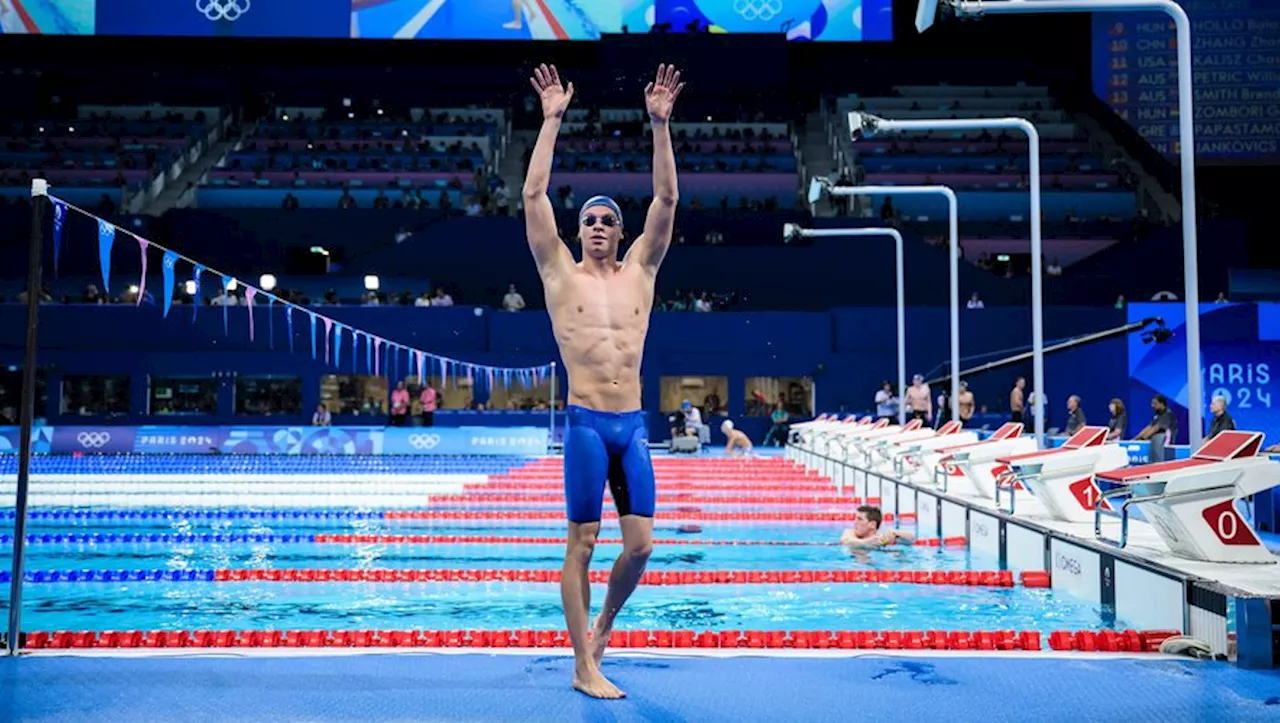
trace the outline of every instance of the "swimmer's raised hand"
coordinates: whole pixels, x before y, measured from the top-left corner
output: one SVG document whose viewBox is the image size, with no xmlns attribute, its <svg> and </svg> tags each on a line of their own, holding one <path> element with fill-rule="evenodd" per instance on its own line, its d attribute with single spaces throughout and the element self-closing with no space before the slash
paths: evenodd
<svg viewBox="0 0 1280 723">
<path fill-rule="evenodd" d="M 574 84 L 569 83 L 567 89 L 563 86 L 554 65 L 550 66 L 543 64 L 535 68 L 531 83 L 539 96 L 543 111 L 544 119 L 557 118 L 562 118 L 567 110 L 570 101 L 574 93 Z"/>
<path fill-rule="evenodd" d="M 674 103 L 684 86 L 680 79 L 680 73 L 672 66 L 663 64 L 658 67 L 656 79 L 645 88 L 645 100 L 647 112 L 653 121 L 664 123 L 670 119 Z"/>
</svg>

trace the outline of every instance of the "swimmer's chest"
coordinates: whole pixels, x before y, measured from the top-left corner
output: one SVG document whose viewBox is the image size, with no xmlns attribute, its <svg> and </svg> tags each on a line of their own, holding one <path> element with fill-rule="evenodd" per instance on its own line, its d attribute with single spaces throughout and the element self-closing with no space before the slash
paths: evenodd
<svg viewBox="0 0 1280 723">
<path fill-rule="evenodd" d="M 583 273 L 572 273 L 548 291 L 548 302 L 553 311 L 553 320 L 559 325 L 620 328 L 631 328 L 647 325 L 649 310 L 652 306 L 653 292 L 652 284 L 636 276 L 634 272 L 624 270 L 611 279 L 602 279 Z"/>
</svg>

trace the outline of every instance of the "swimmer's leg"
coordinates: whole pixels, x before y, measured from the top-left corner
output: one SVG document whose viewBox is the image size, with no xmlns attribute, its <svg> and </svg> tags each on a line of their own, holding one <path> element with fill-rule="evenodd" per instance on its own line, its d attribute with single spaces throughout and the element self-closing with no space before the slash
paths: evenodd
<svg viewBox="0 0 1280 723">
<path fill-rule="evenodd" d="M 564 453 L 566 502 L 569 522 L 565 558 L 561 575 L 561 594 L 567 629 L 574 649 L 575 665 L 574 688 L 590 696 L 600 698 L 620 698 L 623 694 L 602 675 L 592 654 L 588 631 L 590 600 L 589 568 L 599 530 L 604 487 L 609 465 L 608 454 L 603 440 L 595 430 L 587 426 L 576 426 L 571 423 L 566 433 Z"/>
<path fill-rule="evenodd" d="M 522 29 L 522 19 L 521 0 L 512 0 L 512 3 L 514 16 L 513 20 L 503 25 L 503 29 L 512 29 L 517 30 Z"/>
<path fill-rule="evenodd" d="M 624 549 L 613 565 L 602 611 L 593 627 L 593 656 L 598 665 L 602 659 L 616 617 L 637 586 L 644 572 L 653 548 L 653 519 L 655 507 L 655 489 L 654 474 L 647 443 L 647 430 L 640 426 L 633 433 L 632 439 L 616 462 L 610 465 L 609 481 L 612 494 L 618 509 Z"/>
</svg>

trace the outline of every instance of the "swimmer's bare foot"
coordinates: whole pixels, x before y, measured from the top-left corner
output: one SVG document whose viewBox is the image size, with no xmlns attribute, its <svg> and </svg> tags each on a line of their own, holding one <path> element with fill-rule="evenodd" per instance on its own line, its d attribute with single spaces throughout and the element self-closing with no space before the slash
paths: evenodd
<svg viewBox="0 0 1280 723">
<path fill-rule="evenodd" d="M 573 688 L 591 697 L 601 699 L 620 699 L 626 697 L 624 693 L 602 675 L 598 667 L 591 663 L 585 665 L 579 664 L 575 666 L 575 676 L 573 682 Z"/>
<path fill-rule="evenodd" d="M 603 656 L 609 642 L 611 635 L 611 625 L 608 627 L 602 627 L 603 623 L 603 616 L 601 613 L 596 619 L 593 624 L 590 642 L 592 658 L 598 670 L 602 664 Z"/>
</svg>

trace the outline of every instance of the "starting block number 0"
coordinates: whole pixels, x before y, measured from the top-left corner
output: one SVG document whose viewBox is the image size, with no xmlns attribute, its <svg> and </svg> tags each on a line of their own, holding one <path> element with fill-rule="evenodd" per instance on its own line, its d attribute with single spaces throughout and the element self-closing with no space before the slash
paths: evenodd
<svg viewBox="0 0 1280 723">
<path fill-rule="evenodd" d="M 1220 503 L 1208 507 L 1203 510 L 1203 516 L 1221 543 L 1227 545 L 1256 545 L 1260 544 L 1256 536 L 1234 507 L 1234 500 L 1226 500 Z"/>
</svg>

